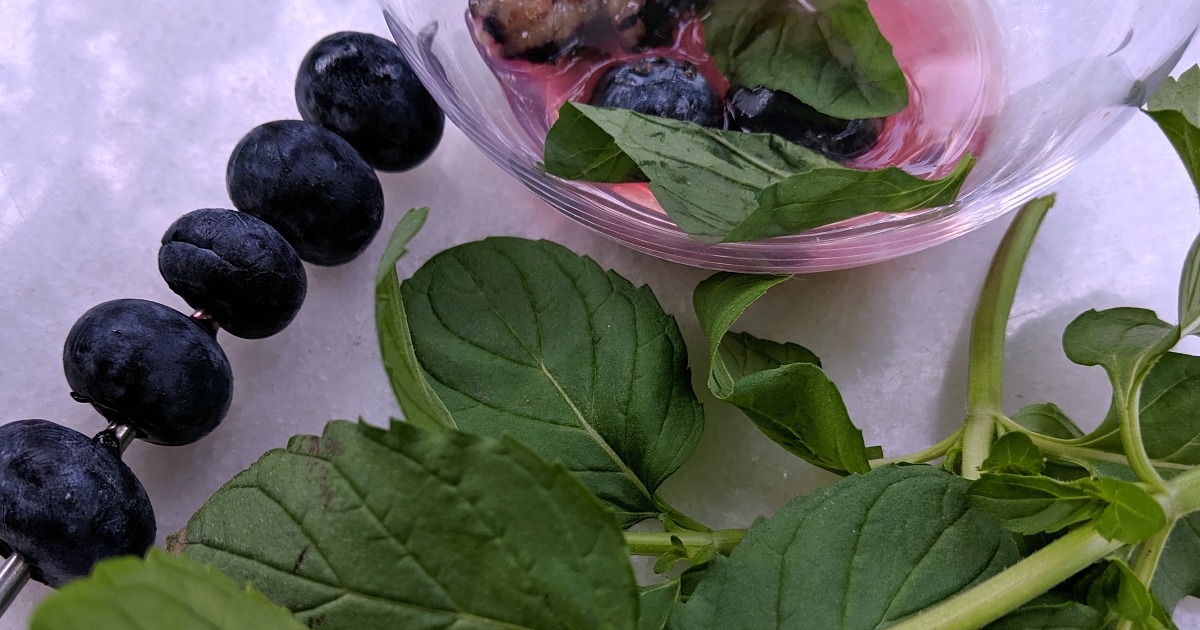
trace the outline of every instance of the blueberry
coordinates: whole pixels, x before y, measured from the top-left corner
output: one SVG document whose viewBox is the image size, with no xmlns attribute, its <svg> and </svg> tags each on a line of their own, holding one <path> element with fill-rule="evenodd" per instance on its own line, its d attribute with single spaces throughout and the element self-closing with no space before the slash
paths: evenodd
<svg viewBox="0 0 1200 630">
<path fill-rule="evenodd" d="M 205 310 L 227 331 L 236 336 L 252 339 L 268 337 L 283 330 L 297 314 L 306 295 L 307 281 L 303 265 L 291 245 L 272 227 L 251 215 L 227 209 L 203 209 L 188 213 L 173 223 L 164 234 L 159 252 L 159 269 L 171 290 L 183 297 L 192 308 Z"/>
<path fill-rule="evenodd" d="M 846 161 L 862 155 L 875 145 L 882 129 L 882 119 L 867 119 L 845 120 L 822 114 L 790 94 L 761 87 L 750 89 L 739 87 L 729 95 L 729 108 L 731 113 L 730 128 L 749 132 L 772 133 L 824 154 L 834 160 Z"/>
<path fill-rule="evenodd" d="M 597 84 L 589 103 L 593 105 L 629 109 L 637 112 L 690 122 L 709 127 L 720 126 L 723 121 L 723 113 L 720 99 L 694 64 L 661 57 L 647 57 L 608 69 Z"/>
<path fill-rule="evenodd" d="M 642 12 L 642 17 L 645 28 L 645 34 L 641 45 L 651 47 L 668 46 L 674 43 L 679 22 L 684 18 L 693 16 L 707 4 L 707 0 L 646 0 Z"/>
<path fill-rule="evenodd" d="M 392 42 L 371 34 L 352 32 L 339 32 L 323 38 L 309 50 L 302 62 L 296 78 L 295 97 L 303 120 L 321 125 L 339 134 L 358 150 L 367 163 L 381 171 L 406 171 L 420 164 L 434 151 L 442 137 L 445 119 L 443 112 L 412 70 L 399 47 Z"/>
<path fill-rule="evenodd" d="M 232 395 L 232 372 L 225 354 L 214 338 L 200 324 L 183 314 L 160 304 L 143 300 L 122 299 L 103 303 L 90 309 L 74 324 L 67 337 L 63 355 L 64 369 L 68 383 L 79 399 L 89 401 L 108 420 L 133 426 L 140 437 L 152 443 L 173 446 L 195 442 L 215 429 L 229 409 Z"/>
<path fill-rule="evenodd" d="M 234 206 L 261 219 L 279 231 L 295 249 L 301 259 L 319 265 L 337 265 L 351 261 L 365 250 L 381 227 L 384 211 L 382 188 L 374 172 L 349 143 L 333 132 L 308 122 L 284 120 L 267 123 L 250 131 L 235 147 L 227 167 L 227 187 Z"/>
<path fill-rule="evenodd" d="M 54 587 L 87 575 L 95 563 L 110 556 L 143 555 L 154 541 L 156 533 L 155 517 L 146 491 L 130 469 L 119 458 L 119 452 L 109 444 L 46 420 L 23 420 L 0 426 L 0 554 L 7 556 L 16 551 L 29 563 L 33 579 Z"/>
</svg>

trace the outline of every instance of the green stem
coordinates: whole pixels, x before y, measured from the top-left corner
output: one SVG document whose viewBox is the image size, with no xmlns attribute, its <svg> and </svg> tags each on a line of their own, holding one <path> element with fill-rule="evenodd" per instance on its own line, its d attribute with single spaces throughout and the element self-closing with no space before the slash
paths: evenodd
<svg viewBox="0 0 1200 630">
<path fill-rule="evenodd" d="M 928 449 L 914 453 L 896 457 L 876 459 L 870 462 L 872 468 L 878 468 L 889 464 L 904 463 L 925 463 L 946 455 L 953 447 L 959 444 L 963 430 L 960 426 L 954 433 Z"/>
<path fill-rule="evenodd" d="M 1139 479 L 1149 484 L 1158 490 L 1165 490 L 1167 486 L 1164 480 L 1155 468 L 1145 448 L 1140 423 L 1140 394 L 1142 385 L 1154 362 L 1150 362 L 1140 370 L 1130 391 L 1126 394 L 1124 404 L 1119 405 L 1118 415 L 1120 422 L 1120 430 L 1123 449 L 1131 467 Z M 1165 353 L 1170 347 L 1166 347 L 1160 354 Z"/>
<path fill-rule="evenodd" d="M 979 628 L 1001 617 L 1074 575 L 1098 560 L 1119 549 L 1122 543 L 1105 539 L 1089 525 L 1073 531 L 982 583 L 934 606 L 912 616 L 900 624 L 892 626 L 890 630 L 963 630 Z"/>
<path fill-rule="evenodd" d="M 1177 519 L 1171 519 L 1166 526 L 1152 537 L 1142 543 L 1133 570 L 1135 574 L 1144 585 L 1149 588 L 1168 540 L 1175 525 Z M 1133 622 L 1124 620 L 1117 626 L 1117 630 L 1133 630 Z"/>
<path fill-rule="evenodd" d="M 980 294 L 971 326 L 968 381 L 968 415 L 964 437 L 962 467 L 964 477 L 977 479 L 979 467 L 987 456 L 995 436 L 995 416 L 1000 412 L 1002 403 L 1003 364 L 1007 325 L 1022 270 L 1040 226 L 1054 202 L 1053 195 L 1028 202 L 1017 215 L 997 250 Z"/>
<path fill-rule="evenodd" d="M 744 538 L 747 530 L 734 529 L 705 532 L 628 532 L 624 534 L 631 555 L 650 556 L 660 556 L 674 549 L 672 538 L 678 539 L 687 549 L 689 557 L 709 546 L 716 545 L 718 551 L 725 556 L 731 553 Z"/>
<path fill-rule="evenodd" d="M 964 427 L 962 447 L 961 473 L 964 478 L 972 480 L 980 478 L 982 465 L 988 456 L 996 434 L 996 413 L 973 413 L 967 417 Z"/>
<path fill-rule="evenodd" d="M 964 630 L 982 627 L 1047 591 L 1088 566 L 1121 548 L 1122 543 L 1105 539 L 1097 533 L 1093 525 L 1089 524 L 1078 528 L 991 578 L 938 604 L 912 616 L 890 630 Z M 1168 484 L 1166 495 L 1158 495 L 1170 522 L 1200 509 L 1200 467 L 1172 479 Z M 1169 532 L 1159 532 L 1150 542 L 1169 536 Z M 1138 565 L 1148 565 L 1151 560 L 1139 560 Z"/>
<path fill-rule="evenodd" d="M 710 528 L 676 509 L 660 497 L 655 495 L 654 500 L 657 507 L 667 519 L 676 526 L 685 530 L 695 532 L 712 532 Z"/>
</svg>

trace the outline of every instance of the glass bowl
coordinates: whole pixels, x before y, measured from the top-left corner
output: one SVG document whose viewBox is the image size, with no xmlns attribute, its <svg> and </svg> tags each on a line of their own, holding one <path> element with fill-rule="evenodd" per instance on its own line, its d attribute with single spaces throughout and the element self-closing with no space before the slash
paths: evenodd
<svg viewBox="0 0 1200 630">
<path fill-rule="evenodd" d="M 954 205 L 901 214 L 874 214 L 795 235 L 745 243 L 705 244 L 686 235 L 665 215 L 645 189 L 627 185 L 609 186 L 564 180 L 547 174 L 540 166 L 546 122 L 516 114 L 522 105 L 503 88 L 473 37 L 466 0 L 379 0 L 393 35 L 452 122 L 503 169 L 567 216 L 629 247 L 671 261 L 710 269 L 754 273 L 807 273 L 861 266 L 915 252 L 965 233 L 1010 211 L 1059 180 L 1125 123 L 1178 61 L 1200 23 L 1200 2 L 1164 0 L 871 0 L 871 7 L 908 77 L 914 103 L 896 118 L 914 117 L 917 132 L 937 137 L 933 159 L 920 149 L 873 156 L 879 164 L 890 163 L 922 175 L 940 170 L 967 150 L 977 154 L 979 162 Z M 929 15 L 940 15 L 943 23 L 931 22 Z"/>
</svg>

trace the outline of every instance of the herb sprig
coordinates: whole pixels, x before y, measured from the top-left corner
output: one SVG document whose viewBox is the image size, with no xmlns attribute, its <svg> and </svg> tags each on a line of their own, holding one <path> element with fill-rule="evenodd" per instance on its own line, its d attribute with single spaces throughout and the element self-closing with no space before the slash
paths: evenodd
<svg viewBox="0 0 1200 630">
<path fill-rule="evenodd" d="M 891 628 L 905 630 L 965 628 L 1173 628 L 1169 613 L 1184 596 L 1200 596 L 1200 515 L 1200 358 L 1175 351 L 1181 338 L 1197 331 L 1200 255 L 1193 246 L 1181 274 L 1178 322 L 1171 325 L 1147 310 L 1126 308 L 1085 312 L 1068 327 L 1062 344 L 1072 362 L 1104 368 L 1113 384 L 1111 411 L 1102 426 L 1086 434 L 1052 404 L 1035 405 L 1008 416 L 1001 404 L 1005 332 L 1024 261 L 1053 199 L 1033 200 L 1018 214 L 997 253 L 976 309 L 971 340 L 968 414 L 964 426 L 924 452 L 887 458 L 866 447 L 814 355 L 800 346 L 727 332 L 749 305 L 784 279 L 719 274 L 701 284 L 695 295 L 696 314 L 708 338 L 709 390 L 734 404 L 786 450 L 846 477 L 743 530 L 713 531 L 662 502 L 654 490 L 687 458 L 702 423 L 676 324 L 649 292 L 552 243 L 498 238 L 450 249 L 400 284 L 393 266 L 426 214 L 414 211 L 398 227 L 379 275 L 380 339 L 387 367 L 405 412 L 421 422 L 380 429 L 360 423 L 332 422 L 321 437 L 297 436 L 285 450 L 274 450 L 215 494 L 173 542 L 172 550 L 206 561 L 286 607 L 309 627 L 620 628 Z M 174 597 L 160 588 L 117 592 L 132 574 L 170 586 L 158 555 L 143 564 L 123 559 L 99 568 L 96 576 L 46 600 L 34 628 L 82 628 L 50 616 L 72 608 L 121 605 L 146 628 L 171 623 L 155 602 Z M 1149 107 L 1189 166 L 1200 160 L 1187 104 L 1200 103 L 1200 67 L 1163 86 Z M 686 561 L 683 573 L 639 590 L 627 554 L 657 555 L 661 571 Z M 220 598 L 253 598 L 265 620 L 274 610 L 255 595 L 212 583 Z M 641 518 L 658 518 L 662 531 L 621 531 Z M 285 619 L 231 627 L 289 628 Z"/>
</svg>

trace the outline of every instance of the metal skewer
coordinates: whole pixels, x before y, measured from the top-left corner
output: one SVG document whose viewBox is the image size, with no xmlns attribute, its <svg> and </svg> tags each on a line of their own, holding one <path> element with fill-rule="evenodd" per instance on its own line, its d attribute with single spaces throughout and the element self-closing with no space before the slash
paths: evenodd
<svg viewBox="0 0 1200 630">
<path fill-rule="evenodd" d="M 30 579 L 30 567 L 23 557 L 14 550 L 0 567 L 0 616 L 1 618 Z M 116 442 L 120 453 L 123 453 L 136 436 L 135 430 L 129 425 L 112 423 L 100 434 L 109 433 Z"/>
</svg>

